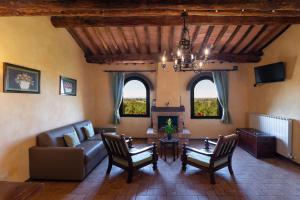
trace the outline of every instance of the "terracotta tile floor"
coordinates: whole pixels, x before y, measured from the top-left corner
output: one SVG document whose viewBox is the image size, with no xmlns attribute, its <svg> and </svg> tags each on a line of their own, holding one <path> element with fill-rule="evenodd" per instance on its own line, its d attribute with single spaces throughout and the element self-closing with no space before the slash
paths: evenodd
<svg viewBox="0 0 300 200">
<path fill-rule="evenodd" d="M 127 173 L 117 167 L 113 167 L 110 177 L 105 176 L 107 164 L 107 158 L 95 168 L 83 182 L 45 182 L 45 190 L 34 200 L 89 200 L 93 199 L 98 200 L 127 200 L 131 199 L 142 200 L 156 200 L 160 199 L 167 200 L 186 200 L 219 199 L 255 199 L 262 200 L 275 199 L 282 200 L 295 199 L 300 199 L 300 168 L 293 164 L 284 160 L 277 159 L 270 159 L 258 160 L 239 148 L 237 148 L 233 157 L 233 167 L 235 174 L 235 178 L 231 177 L 227 168 L 220 170 L 216 173 L 216 185 L 211 185 L 207 174 L 193 167 L 188 166 L 186 174 L 181 172 L 181 162 L 179 158 L 173 163 L 171 156 L 167 162 L 163 160 L 159 159 L 157 172 L 153 172 L 152 166 L 145 167 L 136 173 L 131 184 L 126 183 Z M 191 145 L 199 147 L 201 143 L 193 141 Z"/>
</svg>

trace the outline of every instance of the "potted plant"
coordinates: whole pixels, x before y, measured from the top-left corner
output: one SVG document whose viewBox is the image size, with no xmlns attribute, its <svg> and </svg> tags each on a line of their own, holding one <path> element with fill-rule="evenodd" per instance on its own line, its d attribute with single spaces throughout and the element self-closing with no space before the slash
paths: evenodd
<svg viewBox="0 0 300 200">
<path fill-rule="evenodd" d="M 167 137 L 169 141 L 170 139 L 171 141 L 172 135 L 175 131 L 175 127 L 173 126 L 171 118 L 170 117 L 167 121 L 167 123 L 165 127 L 164 128 L 165 133 L 167 133 Z"/>
</svg>

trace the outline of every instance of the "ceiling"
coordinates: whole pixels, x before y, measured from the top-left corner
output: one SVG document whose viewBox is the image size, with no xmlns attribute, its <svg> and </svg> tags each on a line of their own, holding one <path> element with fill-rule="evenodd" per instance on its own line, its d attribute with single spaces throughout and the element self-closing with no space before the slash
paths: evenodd
<svg viewBox="0 0 300 200">
<path fill-rule="evenodd" d="M 67 29 L 84 52 L 87 62 L 94 63 L 155 63 L 159 61 L 162 54 L 165 50 L 168 54 L 176 49 L 181 33 L 182 21 L 179 16 L 185 8 L 189 14 L 188 22 L 193 45 L 193 52 L 200 54 L 205 47 L 213 48 L 209 58 L 210 62 L 233 62 L 237 63 L 254 62 L 259 62 L 265 48 L 292 24 L 300 24 L 300 1 L 296 0 L 182 0 L 144 0 L 140 1 L 134 0 L 71 0 L 33 0 L 23 1 L 0 0 L 0 16 L 51 16 L 51 21 L 54 27 Z"/>
<path fill-rule="evenodd" d="M 164 51 L 171 57 L 169 53 L 176 52 L 181 35 L 182 26 L 177 25 L 175 26 L 118 26 L 96 27 L 85 27 L 67 28 L 70 33 L 84 52 L 88 62 L 93 63 L 153 63 L 157 62 Z M 260 24 L 258 25 L 190 25 L 189 30 L 193 48 L 193 52 L 200 55 L 206 47 L 211 48 L 211 55 L 209 60 L 213 61 L 228 62 L 258 62 L 262 54 L 262 50 L 266 47 L 278 36 L 290 26 L 287 24 L 274 24 L 270 25 Z"/>
</svg>

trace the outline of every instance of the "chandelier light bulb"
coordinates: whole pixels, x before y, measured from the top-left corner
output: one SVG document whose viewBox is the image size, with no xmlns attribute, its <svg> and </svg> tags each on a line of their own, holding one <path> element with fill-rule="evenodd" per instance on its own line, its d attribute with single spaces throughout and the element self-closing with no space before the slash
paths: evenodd
<svg viewBox="0 0 300 200">
<path fill-rule="evenodd" d="M 181 56 L 181 52 L 179 48 L 177 51 L 177 56 L 180 57 Z"/>
<path fill-rule="evenodd" d="M 204 51 L 205 56 L 208 56 L 209 54 L 210 53 L 208 48 L 207 47 Z"/>
<path fill-rule="evenodd" d="M 166 61 L 166 56 L 164 54 L 162 57 L 162 63 L 165 63 Z"/>
<path fill-rule="evenodd" d="M 199 67 L 202 68 L 203 67 L 203 63 L 202 60 L 199 64 Z"/>
</svg>

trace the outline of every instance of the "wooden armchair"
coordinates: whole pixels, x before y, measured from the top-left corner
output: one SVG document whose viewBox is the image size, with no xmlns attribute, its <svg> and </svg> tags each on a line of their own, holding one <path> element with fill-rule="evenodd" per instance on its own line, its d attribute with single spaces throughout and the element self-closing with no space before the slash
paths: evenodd
<svg viewBox="0 0 300 200">
<path fill-rule="evenodd" d="M 153 164 L 153 170 L 157 170 L 157 159 L 158 161 L 157 152 L 157 148 L 155 143 L 151 146 L 146 147 L 141 149 L 132 148 L 131 143 L 132 141 L 129 137 L 129 139 L 123 135 L 119 135 L 107 133 L 101 133 L 103 141 L 108 153 L 109 158 L 109 162 L 106 174 L 110 174 L 111 169 L 113 165 L 120 167 L 128 172 L 128 177 L 127 182 L 129 183 L 132 181 L 133 171 L 141 168 L 150 164 Z"/>
<path fill-rule="evenodd" d="M 232 134 L 227 136 L 219 136 L 217 143 L 210 141 L 209 140 L 209 144 L 214 145 L 214 148 L 209 150 L 203 149 L 197 149 L 190 147 L 186 146 L 186 144 L 183 145 L 182 164 L 182 170 L 185 171 L 186 169 L 186 165 L 188 164 L 193 166 L 204 170 L 209 172 L 211 184 L 215 184 L 214 172 L 224 167 L 228 167 L 230 174 L 233 175 L 232 164 L 232 156 L 238 140 L 238 134 Z"/>
</svg>

